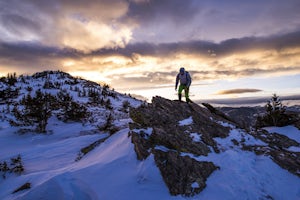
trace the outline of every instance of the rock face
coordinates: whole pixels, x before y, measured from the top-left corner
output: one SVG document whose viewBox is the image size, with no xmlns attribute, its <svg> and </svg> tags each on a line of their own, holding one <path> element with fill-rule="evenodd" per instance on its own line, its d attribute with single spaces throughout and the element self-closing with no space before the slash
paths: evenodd
<svg viewBox="0 0 300 200">
<path fill-rule="evenodd" d="M 293 146 L 298 147 L 300 147 L 300 144 L 294 140 L 291 139 L 286 136 L 275 133 L 270 133 L 264 130 L 260 130 L 256 131 L 250 132 L 250 134 L 266 143 L 268 145 L 258 146 L 257 145 L 251 146 L 246 146 L 242 147 L 246 150 L 254 151 L 256 154 L 261 155 L 267 155 L 271 157 L 273 161 L 283 168 L 296 175 L 300 177 L 300 152 L 294 152 L 287 150 L 288 148 Z"/>
<path fill-rule="evenodd" d="M 230 128 L 220 125 L 228 121 L 217 115 L 212 113 L 207 109 L 194 104 L 189 104 L 182 102 L 169 100 L 159 97 L 154 97 L 151 104 L 131 109 L 130 116 L 134 123 L 130 124 L 130 132 L 137 156 L 141 160 L 145 159 L 153 153 L 156 164 L 160 170 L 164 180 L 172 195 L 176 195 L 181 194 L 186 196 L 190 196 L 198 193 L 204 189 L 206 185 L 205 183 L 206 179 L 212 172 L 218 168 L 211 162 L 200 162 L 188 156 L 181 156 L 182 153 L 198 156 L 202 155 L 206 156 L 211 151 L 219 152 L 217 145 L 213 138 L 218 137 L 224 138 L 228 136 Z"/>
<path fill-rule="evenodd" d="M 198 193 L 204 189 L 206 185 L 206 179 L 213 171 L 218 168 L 211 162 L 200 162 L 193 159 L 187 156 L 182 156 L 177 152 L 172 151 L 166 152 L 158 150 L 154 150 L 155 159 L 156 163 L 160 170 L 162 174 L 164 180 L 168 187 L 171 194 L 176 195 L 183 194 L 189 196 Z"/>
</svg>

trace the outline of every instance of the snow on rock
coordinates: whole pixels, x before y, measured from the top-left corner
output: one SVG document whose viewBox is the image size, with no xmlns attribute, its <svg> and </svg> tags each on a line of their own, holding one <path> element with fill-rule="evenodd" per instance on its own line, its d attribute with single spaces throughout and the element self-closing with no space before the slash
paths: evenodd
<svg viewBox="0 0 300 200">
<path fill-rule="evenodd" d="M 294 126 L 290 125 L 291 126 L 279 127 L 268 127 L 263 129 L 267 130 L 270 133 L 276 133 L 284 135 L 298 142 L 299 144 L 300 142 L 300 130 L 298 129 Z"/>
<path fill-rule="evenodd" d="M 300 147 L 290 146 L 292 147 L 287 148 L 288 151 L 295 152 L 300 152 Z"/>
<path fill-rule="evenodd" d="M 160 145 L 156 145 L 155 148 L 155 150 L 159 150 L 165 152 L 167 152 L 171 150 L 171 149 L 168 148 L 164 146 Z"/>
<path fill-rule="evenodd" d="M 220 121 L 216 121 L 217 123 L 225 127 L 234 128 L 235 128 L 235 126 L 231 124 L 230 124 L 227 122 Z"/>
<path fill-rule="evenodd" d="M 196 182 L 195 182 L 190 185 L 194 188 L 199 188 L 199 184 Z"/>
<path fill-rule="evenodd" d="M 142 138 L 148 139 L 151 135 L 153 132 L 153 128 L 149 127 L 145 129 L 144 128 L 138 129 L 134 129 L 131 131 L 138 133 L 144 137 Z"/>
<path fill-rule="evenodd" d="M 198 199 L 220 199 L 224 200 L 239 199 L 279 199 L 286 200 L 291 199 L 295 200 L 300 199 L 300 178 L 283 169 L 266 156 L 258 156 L 253 152 L 242 151 L 242 146 L 234 144 L 233 139 L 239 143 L 244 139 L 248 141 L 248 145 L 267 145 L 267 144 L 249 135 L 245 135 L 244 131 L 236 129 L 233 129 L 227 138 L 215 138 L 221 151 L 219 154 L 214 152 L 211 153 L 207 156 L 199 156 L 199 157 L 188 155 L 199 161 L 211 161 L 220 167 L 220 169 L 213 173 L 208 180 L 206 189 L 198 195 Z"/>
<path fill-rule="evenodd" d="M 144 150 L 148 153 L 143 159 L 154 154 L 159 164 L 161 172 L 168 183 L 169 192 L 174 192 L 170 183 L 168 174 L 177 177 L 176 173 L 172 174 L 172 169 L 176 171 L 183 171 L 183 167 L 180 162 L 176 163 L 174 155 L 171 160 L 166 158 L 168 154 L 175 155 L 177 159 L 188 157 L 199 162 L 204 162 L 213 163 L 217 168 L 207 179 L 205 188 L 199 194 L 195 194 L 191 199 L 276 199 L 288 200 L 291 199 L 295 200 L 300 199 L 300 180 L 296 171 L 299 167 L 296 162 L 292 162 L 297 155 L 283 150 L 279 147 L 286 144 L 282 143 L 286 138 L 270 138 L 270 134 L 264 134 L 258 131 L 254 133 L 249 133 L 242 129 L 238 129 L 228 120 L 222 121 L 221 117 L 210 113 L 199 106 L 193 104 L 191 109 L 174 101 L 164 100 L 163 98 L 155 97 L 151 106 L 134 109 L 133 118 L 134 124 L 133 128 L 141 126 L 154 128 L 150 140 L 145 140 L 141 139 L 134 142 L 137 155 Z M 196 144 L 199 148 L 203 142 L 208 146 L 209 150 L 207 154 L 197 154 L 193 151 L 195 147 L 188 148 L 188 144 Z M 196 179 L 185 185 L 186 189 L 194 191 L 199 183 Z M 184 123 L 189 125 L 180 126 L 179 121 Z M 178 177 L 178 181 L 185 178 Z M 195 142 L 196 138 L 199 142 L 199 144 Z M 184 146 L 180 145 L 184 140 Z M 279 143 L 273 144 L 274 140 Z M 205 145 L 200 148 L 205 149 Z M 184 194 L 194 194 L 189 192 Z M 190 138 L 185 139 L 186 135 Z M 169 164 L 173 161 L 173 165 Z M 185 179 L 189 179 L 189 175 Z"/>
<path fill-rule="evenodd" d="M 201 134 L 195 133 L 191 133 L 190 136 L 193 140 L 195 142 L 200 142 L 201 140 Z"/>
<path fill-rule="evenodd" d="M 187 126 L 192 124 L 193 123 L 193 119 L 191 115 L 189 118 L 182 120 L 178 122 L 180 126 Z"/>
<path fill-rule="evenodd" d="M 260 140 L 255 138 L 252 136 L 244 132 L 246 131 L 239 129 L 233 129 L 231 130 L 230 131 L 229 136 L 225 138 L 215 138 L 215 141 L 217 141 L 219 146 L 221 146 L 222 150 L 224 148 L 231 148 L 235 145 L 238 145 L 242 143 L 245 145 L 267 145 L 267 144 Z"/>
<path fill-rule="evenodd" d="M 207 157 L 202 157 L 202 159 L 200 160 L 211 161 L 220 166 L 220 170 L 216 171 L 208 180 L 206 189 L 197 197 L 200 199 L 220 199 L 224 200 L 241 199 L 274 199 L 287 200 L 291 199 L 296 200 L 300 198 L 300 179 L 294 175 L 276 165 L 270 158 L 263 156 L 258 156 L 251 152 L 244 152 L 237 149 L 229 149 L 219 154 L 212 153 Z"/>
</svg>

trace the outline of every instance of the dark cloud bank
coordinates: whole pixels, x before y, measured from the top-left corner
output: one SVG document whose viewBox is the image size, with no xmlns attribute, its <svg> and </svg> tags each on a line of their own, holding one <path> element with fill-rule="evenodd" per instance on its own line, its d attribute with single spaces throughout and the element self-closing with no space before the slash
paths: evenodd
<svg viewBox="0 0 300 200">
<path fill-rule="evenodd" d="M 0 61 L 5 58 L 16 59 L 28 63 L 32 62 L 33 65 L 44 65 L 35 61 L 41 58 L 58 59 L 66 58 L 79 59 L 84 57 L 114 55 L 120 55 L 131 58 L 135 52 L 142 55 L 145 55 L 159 57 L 163 57 L 182 52 L 192 54 L 197 54 L 203 56 L 210 56 L 210 52 L 214 52 L 218 58 L 230 54 L 237 54 L 246 51 L 265 49 L 266 50 L 275 50 L 279 52 L 286 48 L 293 48 L 300 47 L 300 30 L 298 31 L 282 35 L 278 35 L 267 37 L 250 37 L 238 39 L 231 39 L 218 43 L 207 41 L 196 41 L 172 43 L 153 44 L 149 43 L 140 43 L 128 44 L 125 48 L 103 49 L 87 53 L 75 49 L 44 46 L 39 43 L 10 43 L 0 42 Z"/>
</svg>

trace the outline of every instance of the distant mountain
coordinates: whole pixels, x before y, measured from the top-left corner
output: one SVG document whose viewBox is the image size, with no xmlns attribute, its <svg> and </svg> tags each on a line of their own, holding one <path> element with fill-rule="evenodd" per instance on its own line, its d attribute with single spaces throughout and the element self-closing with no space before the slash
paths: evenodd
<svg viewBox="0 0 300 200">
<path fill-rule="evenodd" d="M 263 97 L 258 97 L 260 96 L 256 97 L 245 97 L 235 98 L 215 99 L 205 99 L 196 101 L 196 103 L 208 102 L 213 105 L 217 107 L 243 107 L 253 107 L 262 106 L 266 105 L 267 101 L 271 98 L 267 96 Z M 294 106 L 299 108 L 300 102 L 300 95 L 291 95 L 289 96 L 280 96 L 280 99 L 284 102 L 286 106 L 290 106 L 288 107 Z"/>
<path fill-rule="evenodd" d="M 16 77 L 15 73 L 0 79 L 0 165 L 0 199 L 8 200 L 17 199 L 27 200 L 38 199 L 87 199 L 109 199 L 114 200 L 141 199 L 145 200 L 162 199 L 174 199 L 178 200 L 195 199 L 290 199 L 295 200 L 300 198 L 300 130 L 294 126 L 274 127 L 248 131 L 241 128 L 239 118 L 235 118 L 208 104 L 200 105 L 170 100 L 155 96 L 150 104 L 117 92 L 105 85 L 74 77 L 64 72 L 56 71 L 45 71 L 29 76 Z M 246 114 L 251 115 L 255 112 L 245 110 Z M 233 116 L 239 116 L 237 111 Z"/>
<path fill-rule="evenodd" d="M 257 120 L 257 117 L 266 113 L 266 108 L 261 106 L 257 106 L 249 107 L 241 106 L 243 107 L 218 107 L 218 109 L 239 124 L 239 126 L 248 129 L 254 128 Z M 292 115 L 296 115 L 300 116 L 300 107 L 295 105 L 293 106 L 286 107 L 286 113 L 288 113 Z M 300 122 L 298 122 L 293 125 L 296 125 L 299 129 L 300 127 Z"/>
</svg>

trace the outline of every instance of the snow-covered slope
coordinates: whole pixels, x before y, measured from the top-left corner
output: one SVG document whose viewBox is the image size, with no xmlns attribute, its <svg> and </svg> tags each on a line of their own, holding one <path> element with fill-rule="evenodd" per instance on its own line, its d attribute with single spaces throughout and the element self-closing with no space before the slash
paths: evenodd
<svg viewBox="0 0 300 200">
<path fill-rule="evenodd" d="M 92 152 L 79 161 L 75 162 L 75 159 L 80 148 L 101 137 L 101 135 L 83 136 L 73 135 L 73 137 L 63 139 L 57 138 L 56 134 L 49 136 L 28 136 L 17 140 L 23 139 L 28 148 L 22 147 L 22 155 L 25 168 L 25 173 L 20 176 L 11 176 L 6 179 L 1 181 L 0 199 L 52 199 L 119 199 L 165 199 L 170 197 L 152 157 L 143 162 L 138 162 L 132 145 L 128 136 L 128 129 L 123 129 L 108 139 Z M 26 182 L 30 182 L 33 187 L 29 190 L 12 194 L 10 193 Z M 76 129 L 70 128 L 70 131 L 76 132 Z M 45 142 L 51 138 L 52 142 Z M 37 140 L 44 143 L 40 145 Z M 18 145 L 13 147 L 18 149 Z"/>
<path fill-rule="evenodd" d="M 240 130 L 232 129 L 228 138 L 222 139 L 217 139 L 218 144 L 222 151 L 220 154 L 213 153 L 206 157 L 199 157 L 194 159 L 211 161 L 220 166 L 220 170 L 213 174 L 207 182 L 207 187 L 199 196 L 205 199 L 264 199 L 287 200 L 291 199 L 295 200 L 300 199 L 300 178 L 281 168 L 277 164 L 273 162 L 271 158 L 263 155 L 259 156 L 252 152 L 244 151 L 240 147 L 233 144 L 232 140 L 240 141 L 245 137 L 247 145 L 266 145 L 261 141 L 256 139 Z M 291 135 L 300 135 L 300 131 L 296 129 L 292 132 L 289 132 L 289 127 L 280 128 L 282 133 L 288 133 Z"/>
<path fill-rule="evenodd" d="M 240 142 L 244 140 L 246 145 L 265 145 L 264 142 L 225 122 L 218 122 L 220 125 L 231 128 L 228 137 L 214 139 L 221 152 L 217 153 L 212 151 L 206 156 L 197 156 L 187 153 L 180 154 L 202 161 L 209 161 L 215 163 L 219 168 L 208 177 L 205 189 L 199 194 L 192 197 L 176 196 L 171 196 L 151 153 L 145 160 L 138 160 L 129 133 L 128 123 L 132 121 L 123 105 L 123 101 L 128 101 L 132 107 L 136 107 L 142 104 L 141 102 L 110 90 L 114 95 L 102 96 L 103 87 L 87 81 L 79 79 L 74 82 L 74 78 L 61 72 L 49 73 L 45 76 L 25 77 L 25 83 L 20 80 L 11 89 L 19 88 L 19 94 L 15 97 L 5 99 L 0 106 L 0 163 L 6 162 L 11 163 L 10 159 L 20 155 L 25 170 L 21 173 L 0 172 L 5 178 L 0 177 L 0 199 L 6 200 L 21 199 L 71 199 L 86 200 L 90 199 L 125 200 L 148 200 L 159 199 L 163 200 L 210 199 L 264 199 L 295 200 L 300 199 L 300 178 L 275 164 L 270 157 L 256 154 L 250 151 L 244 151 L 240 145 L 234 145 L 234 141 Z M 23 127 L 10 126 L 9 120 L 16 118 L 11 112 L 15 103 L 21 100 L 23 96 L 28 94 L 28 86 L 32 87 L 31 95 L 39 88 L 54 95 L 62 89 L 50 88 L 43 88 L 45 81 L 62 82 L 61 86 L 71 93 L 75 101 L 85 106 L 91 114 L 86 120 L 76 121 L 63 121 L 56 116 L 62 112 L 55 109 L 48 121 L 46 133 L 36 133 L 31 129 L 23 134 L 18 131 Z M 103 97 L 105 101 L 110 98 L 112 109 L 91 101 L 90 97 L 77 95 L 79 91 L 90 87 L 99 89 L 99 97 Z M 297 128 L 289 127 L 279 128 L 269 128 L 268 131 L 283 134 L 295 139 L 299 138 L 300 132 Z M 176 126 L 187 127 L 192 126 L 195 120 L 191 115 L 176 122 Z M 101 128 L 106 122 L 110 113 L 113 119 L 113 125 L 116 129 L 113 134 Z M 84 155 L 82 149 L 89 147 L 97 141 L 101 141 L 94 148 Z M 201 132 L 192 132 L 191 136 L 195 142 L 200 140 Z M 29 188 L 12 193 L 26 183 L 31 184 Z M 158 146 L 156 148 L 166 152 L 170 150 L 163 146 Z M 2 91 L 8 87 L 5 83 L 0 85 Z M 300 152 L 298 147 L 293 147 L 293 151 Z"/>
</svg>

